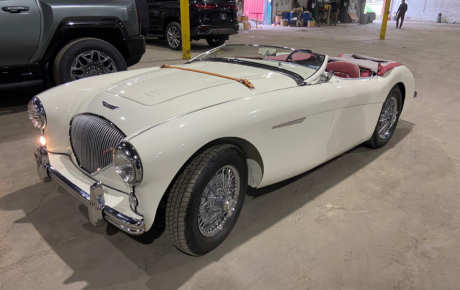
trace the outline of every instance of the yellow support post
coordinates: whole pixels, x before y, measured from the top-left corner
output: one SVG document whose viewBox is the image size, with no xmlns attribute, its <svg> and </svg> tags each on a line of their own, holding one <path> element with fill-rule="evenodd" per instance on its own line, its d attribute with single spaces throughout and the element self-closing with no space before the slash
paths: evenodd
<svg viewBox="0 0 460 290">
<path fill-rule="evenodd" d="M 182 50 L 183 59 L 190 59 L 191 57 L 190 31 L 189 7 L 189 0 L 180 0 L 181 28 Z"/>
<path fill-rule="evenodd" d="M 381 30 L 380 35 L 380 39 L 383 40 L 385 39 L 387 26 L 388 19 L 391 0 L 386 0 L 385 3 L 385 7 L 383 15 Z"/>
</svg>

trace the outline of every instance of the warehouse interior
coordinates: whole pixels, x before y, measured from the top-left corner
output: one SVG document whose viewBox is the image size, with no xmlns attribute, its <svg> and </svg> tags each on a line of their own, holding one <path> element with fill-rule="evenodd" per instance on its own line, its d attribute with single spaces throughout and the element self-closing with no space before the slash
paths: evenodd
<svg viewBox="0 0 460 290">
<path fill-rule="evenodd" d="M 41 131 L 33 127 L 28 117 L 28 103 L 31 98 L 46 91 L 42 86 L 0 90 L 0 207 L 0 288 L 5 289 L 453 289 L 458 289 L 460 284 L 460 156 L 460 61 L 458 57 L 460 25 L 460 2 L 455 0 L 434 1 L 426 0 L 407 0 L 408 8 L 402 29 L 395 29 L 395 18 L 389 17 L 385 38 L 380 40 L 382 21 L 378 19 L 365 24 L 354 21 L 310 27 L 273 26 L 277 10 L 292 10 L 291 0 L 271 0 L 271 9 L 261 5 L 272 16 L 261 23 L 262 29 L 244 28 L 227 40 L 226 44 L 263 44 L 281 47 L 305 48 L 324 55 L 357 54 L 398 61 L 412 72 L 417 93 L 408 111 L 400 120 L 392 138 L 386 146 L 375 150 L 359 145 L 313 169 L 289 179 L 259 189 L 249 188 L 238 221 L 230 234 L 220 246 L 200 258 L 187 255 L 176 249 L 170 240 L 164 220 L 158 219 L 150 230 L 142 236 L 132 236 L 111 225 L 93 227 L 87 208 L 60 186 L 52 182 L 42 183 L 37 173 L 37 164 L 33 153 L 40 144 Z M 181 51 L 171 50 L 167 43 L 157 37 L 147 37 L 144 54 L 138 63 L 128 68 L 128 72 L 165 65 L 179 65 L 185 63 Z M 205 40 L 191 41 L 191 59 L 211 49 Z M 398 10 L 401 0 L 392 0 L 390 6 L 390 17 Z M 239 6 L 253 23 L 252 13 Z M 300 6 L 308 5 L 305 0 L 299 0 Z M 363 8 L 374 1 L 362 2 Z"/>
</svg>

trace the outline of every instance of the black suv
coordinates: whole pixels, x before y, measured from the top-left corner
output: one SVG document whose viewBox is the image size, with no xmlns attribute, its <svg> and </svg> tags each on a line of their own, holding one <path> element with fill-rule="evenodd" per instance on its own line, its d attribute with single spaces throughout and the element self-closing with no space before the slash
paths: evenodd
<svg viewBox="0 0 460 290">
<path fill-rule="evenodd" d="M 206 39 L 209 45 L 215 47 L 223 44 L 229 39 L 229 35 L 235 34 L 239 31 L 239 26 L 237 17 L 238 7 L 236 1 L 211 1 L 190 1 L 190 38 L 194 40 Z M 149 8 L 149 15 L 150 23 L 148 32 L 148 36 L 158 37 L 160 39 L 166 39 L 170 48 L 174 50 L 180 50 L 182 46 L 180 18 L 180 0 L 147 0 L 147 4 Z"/>
</svg>

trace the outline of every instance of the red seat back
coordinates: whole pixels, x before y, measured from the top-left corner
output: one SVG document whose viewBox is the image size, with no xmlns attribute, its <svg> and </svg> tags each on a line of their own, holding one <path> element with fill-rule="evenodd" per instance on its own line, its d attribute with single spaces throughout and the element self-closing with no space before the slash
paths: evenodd
<svg viewBox="0 0 460 290">
<path fill-rule="evenodd" d="M 358 66 L 356 64 L 348 62 L 340 61 L 336 61 L 338 62 L 332 62 L 328 63 L 326 70 L 327 71 L 334 71 L 334 75 L 344 78 L 360 78 L 360 70 Z"/>
</svg>

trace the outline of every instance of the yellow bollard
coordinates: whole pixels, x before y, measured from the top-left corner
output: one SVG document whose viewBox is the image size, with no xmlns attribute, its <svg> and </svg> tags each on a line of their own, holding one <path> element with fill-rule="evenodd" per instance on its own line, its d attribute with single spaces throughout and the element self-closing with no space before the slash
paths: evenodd
<svg viewBox="0 0 460 290">
<path fill-rule="evenodd" d="M 189 9 L 190 4 L 189 0 L 180 0 L 180 4 L 181 24 L 181 31 L 182 47 L 182 51 L 183 59 L 190 59 L 191 57 L 190 31 Z"/>
<path fill-rule="evenodd" d="M 385 39 L 387 26 L 388 19 L 391 0 L 386 0 L 385 3 L 385 7 L 383 15 L 381 30 L 380 35 L 380 39 L 383 40 Z"/>
</svg>

